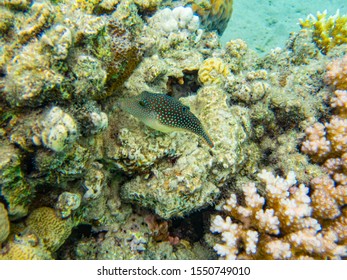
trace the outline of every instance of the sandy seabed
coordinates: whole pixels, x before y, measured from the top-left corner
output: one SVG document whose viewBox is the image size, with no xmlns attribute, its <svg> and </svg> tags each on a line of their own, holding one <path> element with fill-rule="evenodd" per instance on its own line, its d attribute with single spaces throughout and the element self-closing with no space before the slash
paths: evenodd
<svg viewBox="0 0 347 280">
<path fill-rule="evenodd" d="M 306 18 L 308 14 L 316 15 L 318 11 L 322 11 L 327 10 L 328 15 L 334 15 L 339 8 L 341 14 L 347 14 L 347 0 L 308 0 L 304 1 L 292 0 L 234 0 L 234 9 L 232 17 L 222 37 L 223 44 L 232 39 L 240 38 L 246 41 L 251 48 L 256 50 L 261 53 L 267 52 L 271 49 L 278 47 L 283 47 L 290 33 L 290 32 L 299 30 L 298 18 Z"/>
</svg>

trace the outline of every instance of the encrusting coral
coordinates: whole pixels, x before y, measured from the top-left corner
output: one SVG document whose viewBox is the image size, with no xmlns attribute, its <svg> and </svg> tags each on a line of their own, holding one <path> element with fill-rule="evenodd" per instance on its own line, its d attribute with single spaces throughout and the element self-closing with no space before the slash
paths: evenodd
<svg viewBox="0 0 347 280">
<path fill-rule="evenodd" d="M 243 204 L 238 203 L 239 198 L 233 193 L 222 208 L 226 215 L 225 219 L 219 215 L 213 217 L 211 225 L 211 232 L 221 233 L 223 244 L 218 243 L 213 247 L 221 257 L 229 259 L 332 259 L 344 257 L 347 252 L 347 246 L 344 239 L 340 238 L 338 230 L 331 227 L 324 228 L 316 219 L 312 218 L 314 207 L 308 194 L 309 190 L 304 184 L 296 185 L 295 173 L 289 172 L 287 178 L 276 177 L 270 172 L 264 170 L 257 175 L 264 187 L 264 196 L 259 195 L 255 183 L 249 182 L 242 187 Z M 345 225 L 340 225 L 339 230 L 343 229 Z"/>
</svg>

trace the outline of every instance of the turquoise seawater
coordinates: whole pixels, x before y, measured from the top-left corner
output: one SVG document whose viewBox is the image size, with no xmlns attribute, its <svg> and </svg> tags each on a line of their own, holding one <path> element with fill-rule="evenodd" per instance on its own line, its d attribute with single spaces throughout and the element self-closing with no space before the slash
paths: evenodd
<svg viewBox="0 0 347 280">
<path fill-rule="evenodd" d="M 305 19 L 310 14 L 316 15 L 318 11 L 322 12 L 327 9 L 327 15 L 334 15 L 338 9 L 342 15 L 347 13 L 347 0 L 310 0 L 306 1 L 290 0 L 235 0 L 233 7 L 233 14 L 227 28 L 222 37 L 223 44 L 232 39 L 240 38 L 246 41 L 251 48 L 263 53 L 277 47 L 283 47 L 288 37 L 290 32 L 297 31 L 300 29 L 298 22 L 299 17 Z"/>
</svg>

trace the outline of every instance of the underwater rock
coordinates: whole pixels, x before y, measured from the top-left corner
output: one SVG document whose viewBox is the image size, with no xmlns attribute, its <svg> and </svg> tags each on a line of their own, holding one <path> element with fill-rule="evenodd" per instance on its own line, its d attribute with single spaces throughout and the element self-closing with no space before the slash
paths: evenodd
<svg viewBox="0 0 347 280">
<path fill-rule="evenodd" d="M 77 259 L 88 259 L 111 260 L 138 260 L 143 259 L 143 256 L 150 238 L 150 231 L 145 222 L 143 217 L 137 214 L 133 214 L 127 218 L 125 222 L 119 225 L 115 224 L 107 233 L 102 234 L 97 242 L 93 238 L 80 241 L 76 248 Z"/>
<path fill-rule="evenodd" d="M 6 92 L 6 101 L 12 106 L 30 106 L 34 107 L 40 105 L 47 99 L 52 97 L 52 91 L 63 82 L 64 78 L 62 75 L 55 70 L 51 68 L 50 58 L 48 53 L 42 51 L 42 44 L 38 41 L 34 41 L 24 46 L 20 53 L 11 60 L 7 66 L 7 72 L 4 91 Z"/>
<path fill-rule="evenodd" d="M 88 200 L 97 198 L 101 195 L 103 188 L 105 185 L 105 175 L 101 169 L 102 165 L 97 163 L 95 163 L 93 168 L 88 169 L 84 182 L 83 187 L 87 190 L 84 195 L 83 198 Z"/>
<path fill-rule="evenodd" d="M 103 67 L 102 62 L 98 59 L 92 56 L 81 53 L 76 57 L 72 59 L 71 71 L 75 76 L 76 78 L 73 84 L 75 89 L 74 95 L 77 97 L 89 99 L 96 99 L 100 98 L 100 94 L 104 94 L 105 87 L 107 78 L 107 72 Z"/>
</svg>

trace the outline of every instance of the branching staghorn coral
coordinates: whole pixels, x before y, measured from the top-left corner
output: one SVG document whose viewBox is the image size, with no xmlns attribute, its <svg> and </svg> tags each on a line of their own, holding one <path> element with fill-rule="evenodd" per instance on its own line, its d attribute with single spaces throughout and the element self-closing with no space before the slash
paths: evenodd
<svg viewBox="0 0 347 280">
<path fill-rule="evenodd" d="M 313 29 L 313 39 L 322 52 L 326 54 L 329 50 L 338 45 L 345 44 L 347 43 L 347 15 L 340 15 L 338 10 L 335 15 L 328 18 L 326 9 L 323 13 L 318 12 L 316 18 L 311 14 L 304 20 L 300 19 L 300 24 L 302 28 Z"/>
<path fill-rule="evenodd" d="M 338 230 L 333 227 L 322 227 L 317 220 L 311 216 L 314 210 L 308 195 L 309 190 L 304 184 L 296 185 L 295 172 L 289 172 L 287 178 L 276 177 L 270 172 L 263 170 L 258 176 L 264 188 L 264 196 L 259 195 L 255 183 L 251 182 L 244 185 L 242 189 L 245 204 L 240 204 L 236 195 L 232 194 L 223 207 L 227 218 L 223 218 L 220 214 L 214 217 L 211 224 L 211 231 L 221 233 L 223 244 L 218 243 L 213 247 L 221 257 L 228 259 L 316 259 L 339 258 L 347 254 L 347 245 L 338 232 L 346 226 L 341 223 L 337 226 Z"/>
<path fill-rule="evenodd" d="M 312 160 L 316 162 L 323 163 L 328 169 L 332 170 L 332 159 L 343 158 L 347 147 L 347 121 L 346 117 L 347 99 L 347 91 L 340 90 L 336 90 L 331 100 L 331 107 L 336 108 L 336 115 L 333 115 L 329 122 L 325 124 L 320 123 L 316 123 L 312 126 L 306 129 L 307 140 L 303 142 L 301 151 L 311 156 Z"/>
<path fill-rule="evenodd" d="M 320 219 L 335 219 L 341 215 L 341 207 L 347 204 L 347 118 L 347 91 L 339 90 L 334 91 L 335 96 L 331 98 L 331 107 L 335 109 L 337 115 L 333 115 L 329 122 L 324 124 L 318 122 L 306 129 L 307 139 L 302 143 L 301 151 L 311 156 L 312 160 L 322 165 L 323 169 L 328 175 L 324 175 L 313 179 L 311 183 L 313 191 L 312 194 L 312 203 L 315 207 L 314 216 Z"/>
</svg>

